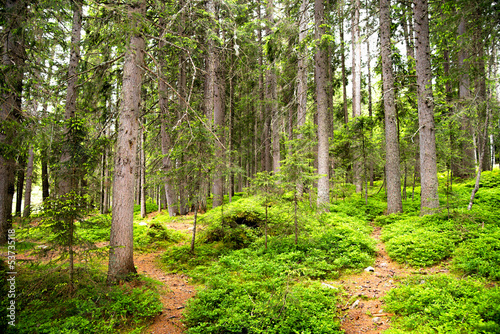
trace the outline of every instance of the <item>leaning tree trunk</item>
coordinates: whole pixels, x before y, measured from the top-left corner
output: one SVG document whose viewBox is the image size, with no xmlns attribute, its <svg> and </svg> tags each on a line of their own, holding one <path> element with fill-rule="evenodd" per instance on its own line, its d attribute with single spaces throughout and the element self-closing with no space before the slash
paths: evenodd
<svg viewBox="0 0 500 334">
<path fill-rule="evenodd" d="M 325 209 L 329 202 L 329 153 L 328 130 L 328 108 L 327 83 L 328 68 L 327 45 L 321 40 L 325 33 L 324 22 L 324 12 L 325 6 L 323 0 L 315 0 L 314 14 L 315 18 L 315 36 L 316 42 L 315 65 L 315 73 L 318 121 L 318 174 L 320 178 L 318 180 L 318 196 L 317 201 L 318 207 L 324 206 Z"/>
<path fill-rule="evenodd" d="M 123 72 L 123 100 L 119 113 L 119 120 L 114 172 L 112 216 L 112 221 L 110 239 L 110 251 L 107 284 L 113 284 L 125 278 L 128 274 L 136 272 L 133 260 L 133 223 L 135 155 L 137 146 L 138 124 L 140 109 L 142 78 L 142 67 L 144 63 L 143 49 L 145 44 L 143 38 L 139 33 L 140 18 L 145 15 L 146 2 L 138 2 L 128 6 L 128 17 L 130 28 L 129 43 L 126 50 Z"/>
<path fill-rule="evenodd" d="M 4 2 L 4 15 L 6 15 L 6 23 L 3 28 L 4 43 L 2 53 L 2 76 L 0 81 L 2 85 L 2 89 L 0 101 L 0 146 L 10 148 L 7 150 L 2 149 L 0 156 L 0 244 L 5 244 L 7 241 L 7 236 L 12 223 L 12 202 L 14 193 L 15 175 L 15 149 L 12 145 L 16 137 L 16 128 L 21 118 L 21 107 L 22 85 L 24 70 L 24 48 L 22 24 L 25 22 L 24 18 L 25 12 L 24 1 L 18 0 L 8 0 Z"/>
<path fill-rule="evenodd" d="M 439 207 L 437 168 L 436 143 L 435 136 L 434 109 L 432 87 L 432 78 L 430 58 L 429 30 L 428 7 L 427 0 L 416 0 L 414 10 L 416 41 L 416 63 L 417 85 L 419 129 L 420 159 L 421 191 L 421 215 L 436 213 Z"/>
<path fill-rule="evenodd" d="M 398 137 L 398 129 L 395 104 L 394 82 L 392 69 L 391 52 L 391 43 L 390 39 L 391 33 L 390 0 L 380 0 L 380 34 L 381 54 L 383 77 L 383 95 L 385 118 L 386 156 L 387 199 L 387 214 L 402 212 L 401 184 L 400 177 L 400 157 Z"/>
</svg>

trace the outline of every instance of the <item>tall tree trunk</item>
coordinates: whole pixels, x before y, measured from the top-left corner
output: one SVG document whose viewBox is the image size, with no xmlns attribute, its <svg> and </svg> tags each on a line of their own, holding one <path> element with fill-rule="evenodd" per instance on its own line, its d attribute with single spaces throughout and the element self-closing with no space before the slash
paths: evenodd
<svg viewBox="0 0 500 334">
<path fill-rule="evenodd" d="M 50 196 L 49 189 L 49 182 L 48 163 L 47 159 L 48 160 L 45 147 L 40 150 L 41 158 L 41 168 L 42 190 L 42 199 L 44 203 Z"/>
<path fill-rule="evenodd" d="M 318 180 L 318 197 L 317 201 L 318 207 L 325 207 L 329 202 L 329 152 L 328 131 L 328 107 L 327 84 L 328 66 L 327 45 L 323 42 L 322 38 L 325 33 L 324 20 L 324 12 L 325 6 L 323 0 L 315 0 L 314 10 L 315 22 L 315 36 L 316 42 L 315 65 L 315 77 L 317 104 L 318 126 L 318 174 L 320 177 Z"/>
<path fill-rule="evenodd" d="M 224 176 L 222 172 L 224 149 L 224 107 L 225 98 L 224 89 L 224 71 L 221 64 L 220 53 L 216 45 L 216 40 L 208 36 L 207 68 L 205 96 L 205 107 L 208 119 L 213 128 L 216 135 L 214 146 L 215 144 L 216 169 L 214 172 L 213 186 L 212 190 L 213 194 L 213 208 L 222 204 L 223 196 L 223 184 Z M 213 0 L 207 1 L 207 11 L 213 18 L 217 17 L 216 7 Z M 219 32 L 216 27 L 215 23 L 212 23 L 213 29 L 212 33 L 218 36 Z"/>
<path fill-rule="evenodd" d="M 297 77 L 297 129 L 300 131 L 305 124 L 307 112 L 307 48 L 304 44 L 307 36 L 307 25 L 309 21 L 308 8 L 309 0 L 302 0 L 300 8 L 299 19 L 299 49 L 300 49 L 298 62 Z M 300 198 L 303 193 L 303 182 L 297 182 L 297 194 Z M 303 137 L 302 133 L 298 133 L 298 139 L 302 139 Z"/>
<path fill-rule="evenodd" d="M 428 6 L 427 0 L 415 0 L 414 10 L 416 41 L 416 63 L 417 85 L 419 129 L 420 159 L 421 191 L 421 215 L 436 213 L 439 207 L 436 146 L 435 135 L 434 110 L 432 87 L 432 78 L 430 58 L 429 29 Z"/>
<path fill-rule="evenodd" d="M 186 57 L 185 51 L 179 48 L 179 66 L 178 89 L 178 119 L 181 119 L 187 108 L 187 80 Z M 187 190 L 187 176 L 182 174 L 179 184 L 179 211 L 181 215 L 187 214 L 189 211 L 188 204 L 189 194 Z M 185 37 L 186 21 L 186 12 L 184 9 L 180 15 L 180 23 L 178 29 L 181 37 Z M 184 163 L 184 157 L 176 161 L 177 166 L 181 167 Z M 186 1 L 182 0 L 179 3 L 179 8 L 184 7 Z M 205 198 L 201 202 L 206 203 Z"/>
<path fill-rule="evenodd" d="M 452 170 L 454 176 L 464 179 L 472 177 L 475 171 L 474 162 L 474 147 L 472 137 L 473 130 L 470 118 L 466 111 L 466 106 L 470 97 L 470 84 L 468 59 L 469 55 L 467 51 L 468 46 L 468 42 L 466 38 L 466 18 L 462 16 L 458 28 L 458 41 L 461 49 L 458 53 L 459 83 L 459 102 L 458 106 L 459 118 L 459 124 L 460 128 L 458 132 L 458 138 L 455 139 L 458 159 L 453 159 Z"/>
<path fill-rule="evenodd" d="M 360 22 L 359 18 L 360 14 L 360 0 L 354 0 L 351 31 L 352 33 L 352 117 L 355 118 L 361 115 L 361 51 L 360 28 L 359 26 Z M 354 183 L 356 187 L 356 192 L 358 193 L 362 191 L 362 166 L 361 159 L 354 157 L 353 165 L 354 177 Z"/>
<path fill-rule="evenodd" d="M 76 188 L 77 183 L 76 174 L 76 166 L 73 161 L 73 154 L 72 149 L 74 140 L 71 128 L 71 122 L 74 120 L 76 112 L 78 92 L 78 67 L 80 56 L 80 46 L 82 22 L 82 0 L 76 0 L 72 2 L 73 6 L 73 17 L 70 55 L 68 71 L 65 113 L 65 142 L 60 160 L 60 171 L 58 187 L 58 192 L 59 196 L 64 196 Z"/>
<path fill-rule="evenodd" d="M 341 58 L 342 79 L 343 99 L 344 123 L 347 124 L 349 119 L 348 115 L 347 98 L 347 79 L 346 68 L 345 53 L 344 30 L 344 1 L 342 0 L 339 6 L 339 14 L 341 18 L 340 27 L 340 36 Z"/>
<path fill-rule="evenodd" d="M 258 124 L 256 124 L 256 130 L 260 130 L 260 143 L 259 147 L 260 157 L 260 166 L 259 171 L 268 171 L 267 167 L 268 165 L 267 158 L 267 154 L 269 154 L 268 137 L 268 129 L 267 124 L 266 109 L 264 106 L 264 73 L 263 69 L 264 59 L 263 51 L 262 34 L 262 30 L 260 26 L 257 32 L 258 36 L 259 54 L 259 68 L 258 91 L 259 100 L 258 103 Z M 260 2 L 257 6 L 257 12 L 259 21 L 262 19 L 261 7 Z M 261 130 L 257 125 L 262 126 Z M 255 132 L 258 134 L 258 131 Z"/>
<path fill-rule="evenodd" d="M 33 179 L 34 159 L 34 150 L 32 144 L 29 149 L 28 157 L 28 161 L 26 175 L 26 185 L 24 195 L 24 202 L 23 217 L 29 217 L 29 216 L 31 212 L 31 205 L 32 183 Z"/>
<path fill-rule="evenodd" d="M 398 137 L 398 129 L 395 104 L 394 82 L 392 69 L 391 52 L 391 43 L 390 39 L 391 33 L 390 0 L 380 0 L 380 34 L 381 54 L 383 77 L 383 95 L 385 119 L 386 159 L 387 197 L 387 214 L 402 212 L 401 184 L 400 169 L 400 157 Z"/>
<path fill-rule="evenodd" d="M 22 85 L 24 73 L 24 46 L 22 25 L 25 21 L 25 8 L 24 1 L 18 0 L 8 0 L 4 2 L 4 11 L 7 19 L 3 28 L 4 42 L 2 56 L 2 89 L 0 107 L 0 146 L 5 147 L 12 148 L 8 150 L 2 150 L 0 156 L 0 244 L 5 244 L 7 240 L 8 231 L 11 227 L 12 221 L 12 202 L 14 193 L 15 173 L 15 155 L 12 146 L 16 136 L 16 127 L 21 118 L 21 107 Z"/>
<path fill-rule="evenodd" d="M 23 154 L 22 153 L 18 159 L 17 167 L 16 188 L 16 195 L 15 216 L 16 216 L 20 217 L 22 212 L 22 206 L 23 192 L 25 180 L 25 172 L 26 166 L 25 155 Z"/>
<path fill-rule="evenodd" d="M 371 72 L 371 61 L 370 46 L 370 42 L 368 38 L 366 42 L 367 44 L 367 54 L 368 62 L 367 60 L 368 80 L 368 109 L 370 119 L 373 115 L 372 106 L 372 95 Z M 369 163 L 369 185 L 373 187 L 374 183 L 374 165 L 373 156 L 372 158 L 370 154 Z M 371 130 L 370 137 L 370 141 L 373 141 L 373 130 Z"/>
<path fill-rule="evenodd" d="M 166 175 L 164 181 L 165 195 L 167 204 L 167 208 L 170 218 L 179 214 L 179 210 L 177 194 L 175 187 L 174 177 L 171 174 L 174 167 L 174 163 L 170 155 L 170 151 L 173 145 L 170 130 L 172 122 L 172 115 L 169 114 L 168 100 L 168 88 L 165 74 L 167 70 L 166 57 L 166 51 L 165 53 L 166 43 L 164 39 L 163 35 L 159 43 L 159 48 L 161 56 L 158 60 L 160 71 L 158 79 L 158 102 L 161 121 L 160 126 L 160 130 L 162 158 L 162 170 Z M 160 27 L 166 27 L 166 22 L 164 17 L 160 15 L 159 21 Z"/>
<path fill-rule="evenodd" d="M 279 134 L 280 122 L 279 111 L 277 101 L 277 81 L 275 64 L 275 60 L 272 59 L 266 74 L 266 93 L 265 97 L 266 103 L 266 115 L 268 119 L 268 129 L 271 133 L 271 137 L 269 139 L 272 145 L 272 170 L 275 174 L 279 172 L 280 168 L 280 132 Z M 272 38 L 272 28 L 274 25 L 274 7 L 273 0 L 268 0 L 267 3 L 266 18 L 267 22 L 266 31 L 266 35 L 268 38 Z M 276 42 L 270 40 L 272 44 Z M 270 56 L 274 58 L 274 54 Z"/>
<path fill-rule="evenodd" d="M 142 67 L 144 63 L 143 49 L 145 44 L 143 37 L 139 34 L 140 18 L 144 17 L 146 5 L 144 1 L 128 5 L 129 35 L 129 42 L 126 49 L 123 73 L 123 100 L 119 112 L 119 121 L 114 173 L 112 216 L 112 221 L 110 239 L 110 251 L 107 284 L 113 284 L 125 278 L 128 274 L 136 272 L 133 260 L 133 215 L 134 197 L 133 199 L 135 157 L 138 129 L 138 120 L 140 109 L 142 78 Z"/>
<path fill-rule="evenodd" d="M 217 137 L 215 145 L 215 156 L 217 160 L 217 167 L 215 172 L 213 188 L 213 208 L 222 205 L 224 193 L 224 180 L 225 178 L 223 172 L 225 168 L 224 157 L 225 149 L 224 145 L 225 139 L 224 133 L 225 117 L 225 96 L 224 73 L 222 65 L 220 62 L 220 55 L 217 53 L 217 66 L 216 81 L 214 99 L 214 124 L 216 131 Z"/>
<path fill-rule="evenodd" d="M 146 179 L 145 175 L 146 171 L 145 150 L 145 141 L 144 124 L 142 124 L 141 123 L 139 132 L 140 140 L 140 158 L 141 164 L 140 162 L 141 176 L 141 201 L 140 199 L 141 207 L 141 217 L 144 218 L 146 217 Z"/>
</svg>

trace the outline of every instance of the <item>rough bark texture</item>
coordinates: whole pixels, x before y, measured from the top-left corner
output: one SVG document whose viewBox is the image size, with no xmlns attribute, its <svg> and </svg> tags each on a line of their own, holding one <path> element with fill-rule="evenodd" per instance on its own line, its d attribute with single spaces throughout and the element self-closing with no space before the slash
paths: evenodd
<svg viewBox="0 0 500 334">
<path fill-rule="evenodd" d="M 23 217 L 29 217 L 29 216 L 31 212 L 31 203 L 32 183 L 33 179 L 34 159 L 34 153 L 33 146 L 30 146 L 29 151 L 28 157 L 28 161 L 26 175 L 26 183 L 24 195 L 24 202 Z"/>
<path fill-rule="evenodd" d="M 140 110 L 142 75 L 144 39 L 138 32 L 138 17 L 145 15 L 145 2 L 139 2 L 128 6 L 128 17 L 130 28 L 129 44 L 126 51 L 123 72 L 123 100 L 119 113 L 119 121 L 114 172 L 112 216 L 112 222 L 110 240 L 110 249 L 108 276 L 108 283 L 115 283 L 131 273 L 136 273 L 133 260 L 133 216 L 134 194 L 134 171 L 138 132 L 138 118 Z"/>
<path fill-rule="evenodd" d="M 26 163 L 24 154 L 22 154 L 18 159 L 18 161 L 15 166 L 17 167 L 16 178 L 16 197 L 15 212 L 15 216 L 21 216 L 22 208 L 23 192 L 25 180 L 25 175 Z"/>
<path fill-rule="evenodd" d="M 359 23 L 360 9 L 360 0 L 355 0 L 354 3 L 352 19 L 352 28 L 351 26 L 352 34 L 352 113 L 353 119 L 361 115 L 361 47 Z M 354 157 L 353 167 L 354 175 L 354 181 L 356 188 L 356 192 L 358 193 L 362 191 L 362 166 L 361 159 Z"/>
<path fill-rule="evenodd" d="M 225 117 L 224 112 L 224 100 L 225 96 L 224 73 L 220 58 L 220 52 L 216 44 L 216 40 L 208 36 L 207 74 L 206 77 L 205 102 L 205 106 L 207 117 L 217 136 L 215 140 L 215 154 L 217 167 L 214 173 L 213 185 L 212 189 L 213 195 L 213 208 L 222 204 L 223 196 L 223 176 L 222 171 L 224 151 L 224 121 Z M 217 16 L 214 0 L 207 1 L 207 12 L 215 19 Z M 213 33 L 218 34 L 218 31 L 213 24 L 215 30 Z"/>
<path fill-rule="evenodd" d="M 266 152 L 269 153 L 269 150 L 263 150 L 263 148 L 267 142 L 268 136 L 267 138 L 268 131 L 265 126 L 266 120 L 266 115 L 264 105 L 264 77 L 263 68 L 264 58 L 263 53 L 262 34 L 262 30 L 260 27 L 257 31 L 257 35 L 259 48 L 259 69 L 258 92 L 259 99 L 258 110 L 258 123 L 256 120 L 255 129 L 256 134 L 258 134 L 260 130 L 260 143 L 255 147 L 259 147 L 256 154 L 260 158 L 259 161 L 256 161 L 259 165 L 258 171 L 263 171 L 267 170 L 266 157 Z M 261 7 L 260 4 L 257 8 L 258 19 L 261 20 L 262 17 L 261 12 Z"/>
<path fill-rule="evenodd" d="M 429 31 L 428 6 L 427 0 L 415 0 L 414 7 L 415 30 L 416 40 L 416 63 L 417 85 L 419 128 L 420 160 L 421 192 L 421 213 L 422 215 L 435 213 L 439 208 L 436 149 L 433 96 L 432 91 L 432 78 L 430 58 Z"/>
<path fill-rule="evenodd" d="M 400 157 L 398 137 L 398 129 L 395 104 L 394 82 L 392 69 L 391 52 L 391 42 L 390 38 L 391 34 L 390 0 L 380 0 L 380 34 L 381 54 L 383 77 L 383 95 L 385 118 L 386 159 L 387 197 L 387 214 L 402 212 L 401 184 L 400 175 Z"/>
<path fill-rule="evenodd" d="M 49 182 L 48 163 L 46 153 L 46 151 L 43 147 L 41 150 L 41 169 L 42 189 L 42 197 L 43 201 L 44 201 L 49 198 L 50 194 L 49 187 Z"/>
<path fill-rule="evenodd" d="M 468 72 L 469 71 L 467 46 L 468 42 L 465 38 L 466 30 L 466 22 L 465 17 L 462 17 L 458 27 L 458 41 L 461 48 L 458 54 L 458 67 L 460 72 L 459 81 L 459 103 L 458 107 L 459 117 L 459 123 L 458 136 L 455 136 L 452 145 L 455 144 L 457 159 L 454 158 L 451 168 L 454 176 L 465 179 L 473 176 L 475 171 L 474 162 L 474 147 L 472 137 L 473 130 L 471 124 L 470 118 L 467 114 L 465 108 L 470 98 L 470 80 Z"/>
<path fill-rule="evenodd" d="M 15 175 L 15 148 L 13 144 L 16 134 L 15 128 L 21 117 L 21 104 L 22 86 L 24 66 L 24 43 L 22 35 L 22 26 L 25 12 L 24 1 L 7 0 L 4 4 L 5 14 L 7 18 L 2 32 L 5 36 L 2 54 L 2 64 L 3 68 L 1 81 L 2 85 L 0 112 L 0 244 L 6 243 L 8 230 L 10 229 L 12 220 L 12 202 L 14 193 Z"/>
<path fill-rule="evenodd" d="M 276 74 L 275 61 L 272 59 L 266 74 L 266 92 L 265 96 L 266 104 L 266 111 L 267 117 L 271 119 L 269 122 L 270 126 L 272 149 L 272 171 L 276 174 L 280 169 L 280 135 L 279 131 L 280 127 L 280 123 L 279 110 L 277 102 L 277 79 Z M 266 31 L 266 36 L 272 36 L 272 28 L 274 25 L 274 7 L 273 0 L 268 0 L 267 3 L 266 18 L 267 22 Z"/>
<path fill-rule="evenodd" d="M 347 82 L 345 54 L 344 31 L 344 22 L 342 18 L 340 25 L 340 35 L 341 57 L 342 80 L 343 98 L 344 123 L 347 124 L 349 120 L 348 114 L 347 101 Z M 343 19 L 344 12 L 343 8 L 345 3 L 341 0 L 339 14 Z"/>
<path fill-rule="evenodd" d="M 73 18 L 71 40 L 70 58 L 68 70 L 66 99 L 65 110 L 65 118 L 66 124 L 63 150 L 60 160 L 60 171 L 58 187 L 58 195 L 63 196 L 72 191 L 76 186 L 77 182 L 75 174 L 75 170 L 76 166 L 72 166 L 72 147 L 73 139 L 71 133 L 70 122 L 74 119 L 76 112 L 76 102 L 78 94 L 78 73 L 77 73 L 80 56 L 80 46 L 82 22 L 82 0 L 73 1 Z"/>
<path fill-rule="evenodd" d="M 173 145 L 170 130 L 172 122 L 172 115 L 169 114 L 168 101 L 168 87 L 166 82 L 166 78 L 164 74 L 167 70 L 165 50 L 166 43 L 162 38 L 159 43 L 159 49 L 162 55 L 158 60 L 160 71 L 158 81 L 158 89 L 159 109 L 161 120 L 160 131 L 162 156 L 162 170 L 166 175 L 164 181 L 165 194 L 169 216 L 173 217 L 179 214 L 178 200 L 175 187 L 175 183 L 172 176 L 170 174 L 173 168 L 173 162 L 170 156 L 170 151 Z M 159 22 L 160 26 L 164 27 L 167 25 L 164 17 L 160 15 Z"/>
<path fill-rule="evenodd" d="M 300 50 L 299 54 L 297 74 L 297 127 L 298 131 L 305 124 L 307 112 L 307 49 L 305 45 L 302 45 L 307 36 L 307 25 L 309 20 L 308 15 L 308 0 L 302 0 L 299 15 L 299 46 Z M 301 197 L 303 193 L 303 184 L 300 182 L 297 183 L 297 192 L 299 197 Z M 298 139 L 302 139 L 303 135 L 299 132 Z"/>
<path fill-rule="evenodd" d="M 146 171 L 145 150 L 145 135 L 144 131 L 143 124 L 141 124 L 140 133 L 139 131 L 140 141 L 140 157 L 141 179 L 141 198 L 140 202 L 141 206 L 141 217 L 144 218 L 146 217 L 146 180 L 145 175 Z"/>
<path fill-rule="evenodd" d="M 217 161 L 217 168 L 215 172 L 213 188 L 213 208 L 214 208 L 222 204 L 223 198 L 224 179 L 223 170 L 225 165 L 224 160 L 224 145 L 225 105 L 225 96 L 224 71 L 220 59 L 220 55 L 218 52 L 214 55 L 216 58 L 216 83 L 214 93 L 214 124 L 217 136 L 218 137 L 215 144 L 215 154 Z"/>
<path fill-rule="evenodd" d="M 180 49 L 179 51 L 179 66 L 178 89 L 178 119 L 181 119 L 183 114 L 186 112 L 187 84 L 186 56 L 184 50 Z M 179 212 L 181 215 L 186 214 L 189 212 L 188 202 L 187 177 L 183 175 L 180 180 L 179 185 Z M 180 36 L 185 37 L 186 19 L 186 12 L 184 9 L 180 15 L 180 23 L 178 29 Z M 179 3 L 179 10 L 185 6 L 185 1 L 181 0 Z M 178 166 L 182 166 L 184 162 L 183 158 L 176 161 Z M 201 202 L 205 203 L 206 199 Z"/>
<path fill-rule="evenodd" d="M 324 12 L 325 6 L 323 0 L 315 0 L 315 37 L 316 41 L 315 66 L 315 76 L 317 104 L 318 126 L 318 174 L 322 176 L 318 180 L 318 196 L 317 203 L 319 207 L 329 203 L 329 156 L 328 133 L 328 115 L 327 86 L 328 64 L 327 49 L 325 43 L 322 42 L 322 37 L 325 33 L 324 22 Z"/>
<path fill-rule="evenodd" d="M 372 102 L 372 95 L 371 72 L 371 62 L 370 45 L 370 41 L 368 38 L 366 42 L 367 44 L 367 55 L 368 59 L 367 63 L 368 77 L 368 112 L 369 117 L 373 117 Z M 374 182 L 374 163 L 373 158 L 370 154 L 369 163 L 369 182 L 370 186 L 373 186 Z M 374 140 L 373 139 L 373 130 L 371 130 L 370 137 L 370 141 Z M 368 189 L 365 190 L 368 191 Z"/>
</svg>

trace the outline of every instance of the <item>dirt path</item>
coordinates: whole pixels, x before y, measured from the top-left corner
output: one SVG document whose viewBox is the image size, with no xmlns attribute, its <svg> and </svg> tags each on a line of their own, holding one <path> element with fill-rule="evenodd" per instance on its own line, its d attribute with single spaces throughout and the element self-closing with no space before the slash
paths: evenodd
<svg viewBox="0 0 500 334">
<path fill-rule="evenodd" d="M 134 262 L 137 267 L 138 272 L 163 283 L 160 288 L 163 310 L 161 314 L 154 318 L 153 322 L 144 333 L 159 334 L 159 333 L 176 334 L 184 332 L 184 326 L 181 321 L 182 317 L 182 312 L 188 299 L 194 296 L 195 292 L 194 287 L 188 284 L 188 277 L 183 275 L 173 274 L 167 274 L 158 267 L 157 258 L 162 253 L 156 252 L 154 253 L 142 254 L 135 257 Z"/>
<path fill-rule="evenodd" d="M 186 304 L 187 300 L 195 295 L 195 291 L 194 287 L 188 283 L 188 276 L 177 274 L 167 274 L 159 266 L 158 261 L 162 251 L 135 255 L 134 261 L 139 273 L 147 276 L 161 282 L 160 290 L 163 307 L 162 313 L 153 319 L 153 323 L 142 333 L 153 334 L 177 334 L 184 333 L 185 327 L 181 320 L 183 311 Z M 176 230 L 190 234 L 192 233 L 192 223 L 184 221 L 165 224 L 167 228 Z M 148 216 L 151 219 L 155 214 Z"/>
<path fill-rule="evenodd" d="M 372 237 L 378 241 L 377 247 L 378 251 L 374 266 L 373 267 L 374 271 L 370 272 L 364 271 L 363 273 L 343 278 L 338 282 L 342 284 L 348 296 L 341 309 L 346 312 L 341 320 L 342 322 L 341 326 L 346 334 L 372 334 L 379 333 L 389 328 L 391 320 L 391 314 L 384 311 L 384 303 L 382 299 L 389 290 L 395 287 L 395 277 L 405 277 L 409 275 L 419 273 L 424 274 L 428 273 L 430 274 L 448 271 L 440 265 L 424 269 L 417 269 L 403 266 L 391 261 L 385 250 L 385 244 L 380 241 L 381 227 L 374 227 L 374 231 Z"/>
</svg>

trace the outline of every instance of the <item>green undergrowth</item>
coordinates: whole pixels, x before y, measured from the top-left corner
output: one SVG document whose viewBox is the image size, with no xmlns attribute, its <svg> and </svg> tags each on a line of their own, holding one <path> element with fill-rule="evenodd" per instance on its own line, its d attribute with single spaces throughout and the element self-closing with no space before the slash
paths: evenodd
<svg viewBox="0 0 500 334">
<path fill-rule="evenodd" d="M 377 218 L 375 222 L 384 226 L 381 238 L 386 244 L 386 249 L 390 257 L 398 262 L 416 267 L 420 267 L 433 265 L 447 258 L 452 258 L 452 267 L 467 273 L 491 278 L 496 280 L 500 279 L 500 245 L 497 241 L 500 234 L 500 226 L 496 223 L 487 223 L 480 214 L 461 211 L 452 211 L 450 217 L 445 213 L 423 216 L 391 215 L 384 217 Z"/>
<path fill-rule="evenodd" d="M 134 223 L 134 249 L 140 251 L 151 251 L 157 249 L 164 249 L 171 245 L 186 239 L 186 235 L 178 231 L 167 228 L 164 224 L 156 221 L 153 221 L 146 225 L 140 225 L 140 223 Z"/>
<path fill-rule="evenodd" d="M 307 282 L 297 283 L 285 281 L 281 279 L 265 279 L 257 281 L 239 280 L 217 275 L 208 281 L 205 289 L 198 292 L 196 297 L 188 301 L 188 306 L 184 315 L 189 334 L 202 333 L 291 333 L 341 333 L 336 304 L 338 300 L 338 294 L 336 290 L 325 287 L 317 282 Z"/>
<path fill-rule="evenodd" d="M 500 288 L 496 286 L 492 287 L 469 278 L 465 279 L 458 279 L 449 275 L 438 275 L 434 276 L 413 276 L 402 281 L 397 288 L 390 290 L 385 297 L 386 305 L 383 309 L 396 315 L 391 328 L 383 333 L 389 334 L 402 333 L 441 333 L 445 334 L 456 333 L 500 333 Z"/>
<path fill-rule="evenodd" d="M 375 252 L 375 241 L 369 237 L 372 229 L 367 221 L 341 212 L 318 214 L 310 211 L 308 203 L 300 203 L 298 218 L 298 240 L 295 244 L 293 201 L 277 199 L 265 202 L 262 198 L 255 196 L 241 199 L 221 208 L 209 211 L 200 219 L 205 225 L 196 243 L 195 253 L 191 253 L 188 245 L 175 246 L 167 250 L 162 257 L 163 263 L 171 270 L 184 272 L 204 286 L 189 303 L 185 315 L 189 333 L 340 333 L 337 306 L 340 291 L 320 284 L 317 280 L 337 278 L 341 272 L 358 271 L 372 263 Z M 267 250 L 264 231 L 266 202 L 268 206 L 268 227 Z"/>
<path fill-rule="evenodd" d="M 186 238 L 186 234 L 167 228 L 164 223 L 175 221 L 174 219 L 161 215 L 156 219 L 152 219 L 148 221 L 134 221 L 134 248 L 139 251 L 149 251 L 157 249 L 163 249 Z M 75 222 L 76 231 L 75 238 L 75 244 L 84 246 L 85 249 L 93 249 L 96 243 L 109 241 L 111 225 L 111 214 L 96 214 L 88 217 L 86 219 Z M 26 246 L 27 249 L 34 248 L 37 243 L 50 245 L 53 243 L 53 235 L 47 232 L 47 227 L 42 223 L 34 227 L 29 225 L 16 227 L 16 232 L 21 240 L 28 240 L 20 246 Z M 23 248 L 18 249 L 23 251 Z"/>
<path fill-rule="evenodd" d="M 398 262 L 416 267 L 420 267 L 434 265 L 447 258 L 451 258 L 452 268 L 466 274 L 485 277 L 495 280 L 500 280 L 500 245 L 497 240 L 500 235 L 500 190 L 497 186 L 500 182 L 500 170 L 491 171 L 487 171 L 482 174 L 481 182 L 471 211 L 465 210 L 475 181 L 469 180 L 461 182 L 455 181 L 451 192 L 447 194 L 440 193 L 442 213 L 420 217 L 418 211 L 407 211 L 403 214 L 393 214 L 385 216 L 380 216 L 374 219 L 375 224 L 383 227 L 381 240 L 386 242 L 386 248 L 390 257 Z"/>
<path fill-rule="evenodd" d="M 496 281 L 500 281 L 500 228 L 496 228 L 492 233 L 481 229 L 478 237 L 467 240 L 458 246 L 453 255 L 452 266 L 456 269 L 469 275 L 489 278 Z"/>
<path fill-rule="evenodd" d="M 154 282 L 138 277 L 126 284 L 112 287 L 105 285 L 106 273 L 96 270 L 85 268 L 76 268 L 74 288 L 70 289 L 67 269 L 59 267 L 50 267 L 42 265 L 37 265 L 20 270 L 16 278 L 16 333 L 76 333 L 112 333 L 129 332 L 131 328 L 136 328 L 135 334 L 147 324 L 148 320 L 157 315 L 163 308 Z M 5 303 L 1 313 L 5 314 Z"/>
<path fill-rule="evenodd" d="M 251 197 L 245 197 L 225 205 L 209 211 L 200 217 L 199 223 L 207 226 L 205 232 L 200 236 L 204 241 L 211 242 L 227 239 L 226 232 L 232 233 L 235 229 L 242 228 L 249 228 L 254 230 L 257 235 L 261 235 L 266 221 L 265 198 L 260 196 L 253 196 Z M 267 214 L 268 234 L 273 235 L 284 235 L 293 233 L 294 223 L 294 206 L 292 202 L 284 200 L 273 199 L 267 201 L 268 207 Z M 311 217 L 312 211 L 306 203 L 299 202 L 300 227 L 307 228 L 316 222 Z"/>
</svg>

